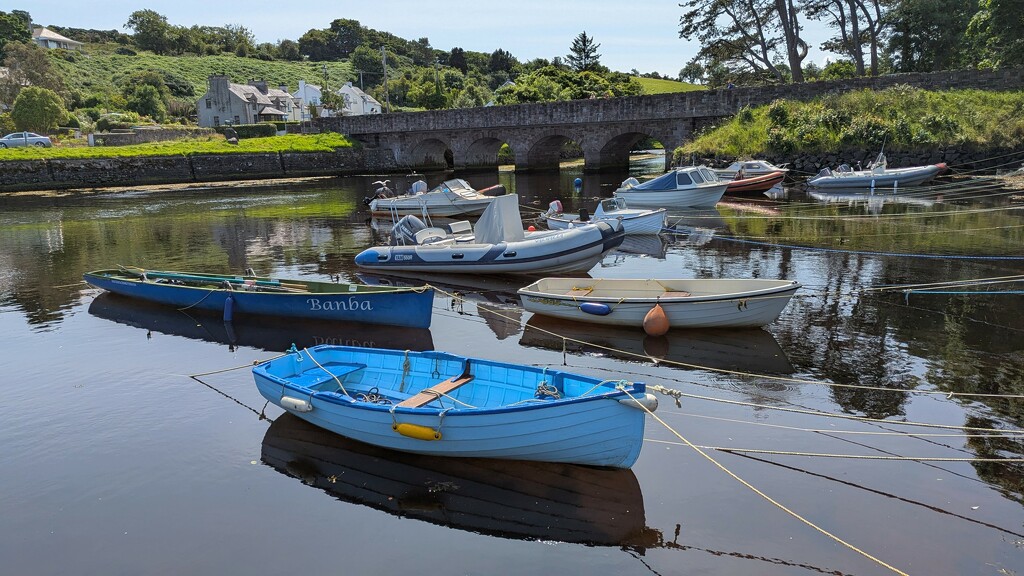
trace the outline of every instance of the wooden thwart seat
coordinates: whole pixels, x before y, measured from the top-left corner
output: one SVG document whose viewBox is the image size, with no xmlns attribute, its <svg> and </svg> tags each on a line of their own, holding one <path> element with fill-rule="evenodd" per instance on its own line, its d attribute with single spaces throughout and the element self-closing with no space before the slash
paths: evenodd
<svg viewBox="0 0 1024 576">
<path fill-rule="evenodd" d="M 416 408 L 421 407 L 462 386 L 473 380 L 474 376 L 469 373 L 469 365 L 468 360 L 463 374 L 447 379 L 421 391 L 397 404 L 398 407 L 409 407 Z"/>
<path fill-rule="evenodd" d="M 662 297 L 669 298 L 690 297 L 692 293 L 685 291 L 670 291 L 666 290 L 661 296 Z"/>
</svg>

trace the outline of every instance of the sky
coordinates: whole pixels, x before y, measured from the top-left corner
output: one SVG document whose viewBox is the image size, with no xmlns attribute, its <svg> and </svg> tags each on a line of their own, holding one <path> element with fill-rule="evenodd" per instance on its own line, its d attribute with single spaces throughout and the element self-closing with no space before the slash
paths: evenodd
<svg viewBox="0 0 1024 576">
<path fill-rule="evenodd" d="M 132 11 L 150 9 L 166 17 L 170 24 L 179 26 L 206 25 L 211 26 L 242 25 L 255 35 L 257 43 L 296 40 L 310 29 L 326 29 L 333 19 L 344 18 L 357 20 L 365 27 L 388 32 L 407 39 L 428 38 L 433 48 L 447 51 L 454 47 L 488 54 L 501 47 L 521 61 L 567 55 L 574 38 L 584 31 L 599 45 L 600 63 L 616 71 L 656 72 L 674 78 L 698 50 L 698 45 L 679 38 L 680 0 L 517 0 L 502 2 L 483 0 L 449 0 L 430 2 L 422 0 L 332 1 L 315 2 L 174 0 L 1 0 L 0 11 L 28 10 L 35 24 L 128 32 L 123 27 Z M 826 34 L 812 29 L 804 34 L 812 45 L 820 44 Z M 811 59 L 820 62 L 823 55 L 812 51 Z"/>
</svg>

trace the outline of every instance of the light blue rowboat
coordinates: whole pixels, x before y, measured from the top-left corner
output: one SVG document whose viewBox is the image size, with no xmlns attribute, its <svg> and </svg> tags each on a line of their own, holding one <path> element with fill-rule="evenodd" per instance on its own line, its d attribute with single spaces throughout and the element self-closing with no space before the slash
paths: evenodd
<svg viewBox="0 0 1024 576">
<path fill-rule="evenodd" d="M 236 316 L 268 316 L 367 323 L 427 329 L 431 323 L 433 291 L 430 287 L 404 288 L 269 278 L 251 275 L 239 276 L 148 270 L 127 267 L 84 273 L 83 278 L 88 284 L 116 294 L 190 310 L 221 312 L 226 323 Z"/>
<path fill-rule="evenodd" d="M 441 456 L 514 459 L 628 468 L 636 461 L 642 447 L 646 409 L 656 409 L 657 399 L 645 391 L 645 384 L 595 378 L 542 368 L 459 356 L 443 352 L 416 352 L 323 345 L 303 350 L 293 350 L 283 356 L 257 365 L 252 371 L 260 393 L 271 402 L 322 428 L 366 443 L 402 451 Z"/>
</svg>

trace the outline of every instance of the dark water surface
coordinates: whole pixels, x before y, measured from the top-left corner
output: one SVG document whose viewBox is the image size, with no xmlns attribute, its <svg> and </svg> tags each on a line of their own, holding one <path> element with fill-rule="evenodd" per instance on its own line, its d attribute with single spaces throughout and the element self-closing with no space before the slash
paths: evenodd
<svg viewBox="0 0 1024 576">
<path fill-rule="evenodd" d="M 671 331 L 666 337 L 534 318 L 519 307 L 515 292 L 526 281 L 478 277 L 429 279 L 440 287 L 430 330 L 242 319 L 226 326 L 218 317 L 195 316 L 102 294 L 80 283 L 83 272 L 122 264 L 161 269 L 236 273 L 250 267 L 264 275 L 398 283 L 402 280 L 361 275 L 353 265 L 354 254 L 382 239 L 361 202 L 377 177 L 320 180 L 305 186 L 0 196 L 0 516 L 0 574 L 121 574 L 887 574 L 889 570 L 799 522 L 727 475 L 676 436 L 702 446 L 877 457 L 891 460 L 709 451 L 708 455 L 785 506 L 857 548 L 910 574 L 1024 574 L 1024 465 L 971 460 L 1024 457 L 1023 437 L 969 429 L 1021 429 L 1024 400 L 950 394 L 1024 395 L 1024 295 L 1022 282 L 943 287 L 943 293 L 906 293 L 893 287 L 1024 275 L 1024 212 L 1020 198 L 991 185 L 943 184 L 907 195 L 899 202 L 811 197 L 796 189 L 780 200 L 729 199 L 714 210 L 672 213 L 678 235 L 632 239 L 590 272 L 595 277 L 755 277 L 796 279 L 805 285 L 777 322 L 760 331 Z M 646 381 L 684 392 L 681 408 L 665 395 L 638 463 L 629 471 L 527 463 L 446 460 L 385 452 L 326 434 L 271 406 L 265 409 L 247 368 L 293 344 L 331 343 L 453 352 Z M 559 197 L 570 209 L 593 208 L 626 174 L 586 176 L 582 194 L 572 194 L 573 174 L 467 174 L 477 188 L 500 181 L 537 210 Z M 908 457 L 950 458 L 956 461 L 909 461 Z M 415 178 L 393 177 L 402 190 Z"/>
</svg>

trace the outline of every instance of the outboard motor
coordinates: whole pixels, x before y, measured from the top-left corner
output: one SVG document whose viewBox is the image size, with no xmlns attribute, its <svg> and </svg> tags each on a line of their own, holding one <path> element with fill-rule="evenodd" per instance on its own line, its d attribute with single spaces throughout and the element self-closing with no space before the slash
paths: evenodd
<svg viewBox="0 0 1024 576">
<path fill-rule="evenodd" d="M 546 216 L 553 216 L 561 214 L 563 211 L 563 207 L 561 201 L 556 199 L 550 202 L 548 209 L 544 214 Z"/>
<path fill-rule="evenodd" d="M 388 187 L 389 180 L 382 181 L 376 181 L 372 183 L 379 186 L 376 190 L 373 196 L 364 197 L 363 201 L 364 205 L 369 206 L 374 199 L 388 198 L 394 196 L 394 192 Z"/>
<path fill-rule="evenodd" d="M 412 195 L 416 195 L 421 194 L 428 191 L 428 187 L 427 183 L 423 180 L 416 180 L 411 186 L 408 193 Z"/>
<path fill-rule="evenodd" d="M 406 215 L 399 220 L 391 230 L 391 245 L 395 246 L 400 245 L 416 245 L 415 237 L 416 233 L 426 228 L 426 226 L 422 220 L 413 215 Z"/>
<path fill-rule="evenodd" d="M 587 222 L 590 220 L 590 216 L 588 210 L 585 208 L 581 208 L 580 210 L 579 217 L 580 215 L 579 220 L 582 222 Z"/>
</svg>

